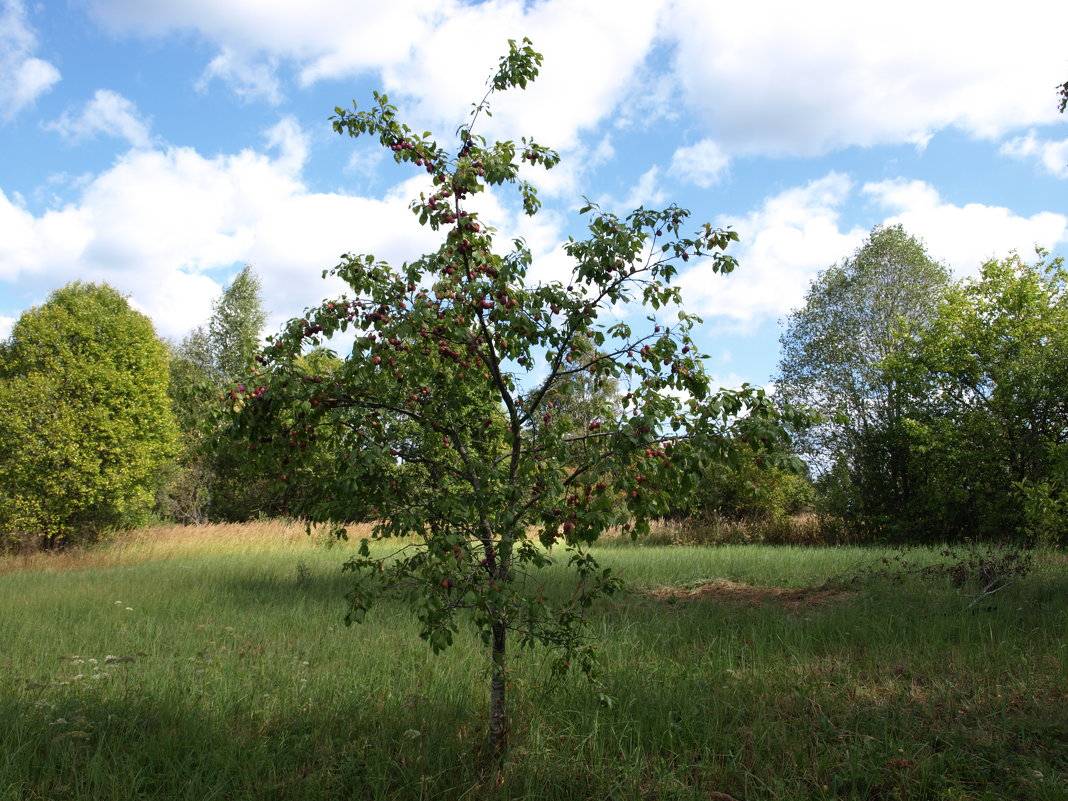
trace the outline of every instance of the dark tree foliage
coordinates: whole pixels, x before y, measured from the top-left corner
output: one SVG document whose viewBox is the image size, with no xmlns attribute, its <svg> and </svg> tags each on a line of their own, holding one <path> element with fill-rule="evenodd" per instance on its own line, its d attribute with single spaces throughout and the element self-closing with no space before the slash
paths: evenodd
<svg viewBox="0 0 1068 801">
<path fill-rule="evenodd" d="M 207 323 L 194 329 L 171 353 L 171 395 L 182 438 L 182 451 L 159 503 L 163 514 L 179 522 L 196 524 L 211 521 L 243 521 L 261 515 L 282 514 L 288 511 L 284 495 L 274 482 L 250 469 L 247 441 L 233 436 L 231 415 L 225 412 L 233 403 L 238 386 L 243 394 L 261 343 L 260 333 L 266 318 L 260 295 L 260 283 L 252 268 L 246 264 L 213 304 L 212 314 Z"/>
<path fill-rule="evenodd" d="M 948 294 L 922 339 L 915 358 L 901 361 L 891 371 L 910 392 L 909 435 L 915 460 L 923 464 L 924 494 L 916 499 L 914 511 L 928 536 L 946 538 L 965 536 L 997 539 L 1033 536 L 1056 542 L 1068 521 L 1058 517 L 1057 499 L 1063 491 L 1063 449 L 1068 443 L 1068 276 L 1061 260 L 1041 256 L 1032 265 L 1015 256 L 985 264 L 977 278 L 963 281 Z"/>
</svg>

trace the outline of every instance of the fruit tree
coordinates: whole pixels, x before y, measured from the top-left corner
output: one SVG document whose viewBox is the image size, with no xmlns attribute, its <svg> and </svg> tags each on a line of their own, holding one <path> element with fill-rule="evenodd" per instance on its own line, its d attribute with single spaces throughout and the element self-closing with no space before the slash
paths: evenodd
<svg viewBox="0 0 1068 801">
<path fill-rule="evenodd" d="M 506 743 L 506 643 L 554 645 L 556 670 L 591 670 L 591 652 L 582 627 L 584 611 L 596 597 L 619 587 L 619 577 L 596 561 L 588 546 L 611 528 L 639 535 L 677 496 L 693 486 L 702 466 L 730 458 L 731 443 L 744 427 L 747 439 L 781 443 L 783 415 L 759 389 L 713 390 L 689 335 L 699 320 L 683 311 L 674 279 L 681 262 L 700 260 L 706 270 L 727 273 L 736 263 L 724 250 L 737 234 L 705 225 L 686 235 L 688 212 L 675 206 L 616 216 L 587 203 L 588 231 L 564 246 L 574 266 L 569 283 L 534 281 L 529 274 L 533 256 L 521 240 L 502 248 L 470 202 L 487 188 L 514 186 L 528 215 L 540 208 L 534 187 L 520 176 L 524 169 L 554 167 L 558 154 L 531 140 L 487 142 L 474 128 L 493 92 L 524 86 L 537 75 L 541 58 L 526 41 L 511 46 L 452 151 L 401 123 L 384 94 L 367 111 L 337 109 L 332 125 L 339 134 L 375 137 L 401 164 L 426 171 L 431 188 L 411 205 L 420 223 L 442 233 L 440 249 L 397 267 L 368 256 L 345 255 L 331 272 L 345 281 L 352 291 L 292 319 L 262 353 L 260 375 L 237 401 L 258 450 L 283 461 L 278 480 L 291 479 L 310 443 L 329 433 L 335 444 L 333 479 L 315 490 L 315 502 L 301 511 L 315 521 L 375 520 L 373 540 L 399 539 L 392 555 L 365 539 L 346 567 L 358 575 L 347 620 L 360 622 L 376 596 L 387 590 L 415 600 L 423 636 L 436 652 L 449 646 L 462 621 L 474 623 L 491 655 L 490 744 L 498 755 Z M 347 330 L 356 336 L 350 352 L 326 375 L 301 367 L 300 354 Z M 594 405 L 601 417 L 562 412 L 567 393 L 586 385 L 615 387 L 615 402 Z M 568 596 L 545 592 L 542 570 L 559 561 L 574 580 Z"/>
</svg>

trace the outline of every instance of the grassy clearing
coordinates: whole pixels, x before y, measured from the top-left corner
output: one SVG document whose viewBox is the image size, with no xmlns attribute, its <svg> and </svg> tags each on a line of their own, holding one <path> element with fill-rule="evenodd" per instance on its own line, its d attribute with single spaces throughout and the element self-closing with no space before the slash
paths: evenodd
<svg viewBox="0 0 1068 801">
<path fill-rule="evenodd" d="M 594 628 L 602 635 L 602 678 L 616 701 L 610 709 L 598 706 L 589 687 L 578 679 L 551 687 L 539 654 L 519 654 L 515 661 L 514 748 L 506 772 L 483 771 L 486 673 L 481 647 L 464 637 L 445 656 L 431 656 L 405 607 L 384 604 L 363 626 L 347 630 L 341 621 L 347 579 L 338 570 L 348 546 L 305 537 L 302 527 L 275 523 L 241 527 L 153 529 L 77 555 L 4 558 L 0 571 L 0 799 L 441 799 L 708 799 L 720 792 L 736 799 L 1068 799 L 1068 568 L 1063 559 L 1046 558 L 1036 573 L 971 610 L 948 582 L 912 576 L 898 582 L 873 577 L 833 593 L 816 591 L 829 579 L 880 563 L 882 551 L 856 548 L 806 549 L 768 546 L 654 547 L 612 542 L 600 549 L 603 560 L 622 570 L 632 589 L 595 610 Z M 934 560 L 934 552 L 918 551 L 914 560 Z"/>
</svg>

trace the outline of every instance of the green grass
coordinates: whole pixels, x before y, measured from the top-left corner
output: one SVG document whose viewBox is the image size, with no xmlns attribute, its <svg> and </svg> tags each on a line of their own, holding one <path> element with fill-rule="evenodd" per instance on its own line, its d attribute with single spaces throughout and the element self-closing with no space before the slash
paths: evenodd
<svg viewBox="0 0 1068 801">
<path fill-rule="evenodd" d="M 805 588 L 879 563 L 883 550 L 725 545 L 718 548 L 652 547 L 609 541 L 598 552 L 603 561 L 621 570 L 632 590 L 603 602 L 592 615 L 601 642 L 601 679 L 616 702 L 606 709 L 580 677 L 553 684 L 539 652 L 516 653 L 512 691 L 513 748 L 505 771 L 488 770 L 485 757 L 486 659 L 473 637 L 463 636 L 444 656 L 431 655 L 406 608 L 386 603 L 357 628 L 342 625 L 345 545 L 330 548 L 295 529 L 273 524 L 198 530 L 161 529 L 81 555 L 0 559 L 0 799 L 708 799 L 718 792 L 740 799 L 1066 799 L 1068 778 L 1068 562 L 1049 555 L 1033 575 L 972 608 L 946 581 L 911 576 L 899 582 L 871 576 L 839 594 L 772 596 L 758 587 Z M 734 594 L 676 598 L 645 590 L 694 586 L 711 579 L 735 581 Z M 917 550 L 912 559 L 931 562 L 936 554 Z"/>
</svg>

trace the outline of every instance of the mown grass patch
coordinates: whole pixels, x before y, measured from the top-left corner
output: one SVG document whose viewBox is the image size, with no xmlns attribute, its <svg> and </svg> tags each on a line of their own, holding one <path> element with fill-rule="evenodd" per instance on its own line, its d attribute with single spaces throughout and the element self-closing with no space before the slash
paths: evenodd
<svg viewBox="0 0 1068 801">
<path fill-rule="evenodd" d="M 882 564 L 883 550 L 851 548 L 605 546 L 598 555 L 628 580 L 628 590 L 596 608 L 592 628 L 601 638 L 601 678 L 615 702 L 606 708 L 579 677 L 554 683 L 538 652 L 515 655 L 513 751 L 503 773 L 487 768 L 484 750 L 487 663 L 479 643 L 465 635 L 443 656 L 430 655 L 407 608 L 385 603 L 362 626 L 346 629 L 341 620 L 348 579 L 339 572 L 348 545 L 305 536 L 301 526 L 147 531 L 118 544 L 72 557 L 3 565 L 0 601 L 0 799 L 311 799 L 353 798 L 708 799 L 719 793 L 738 799 L 1064 799 L 1068 767 L 1068 564 L 1046 557 L 1032 575 L 972 608 L 950 581 L 911 573 L 898 580 L 864 568 Z M 816 603 L 803 602 L 821 587 L 842 587 Z M 915 563 L 935 561 L 937 550 L 911 551 Z"/>
</svg>

